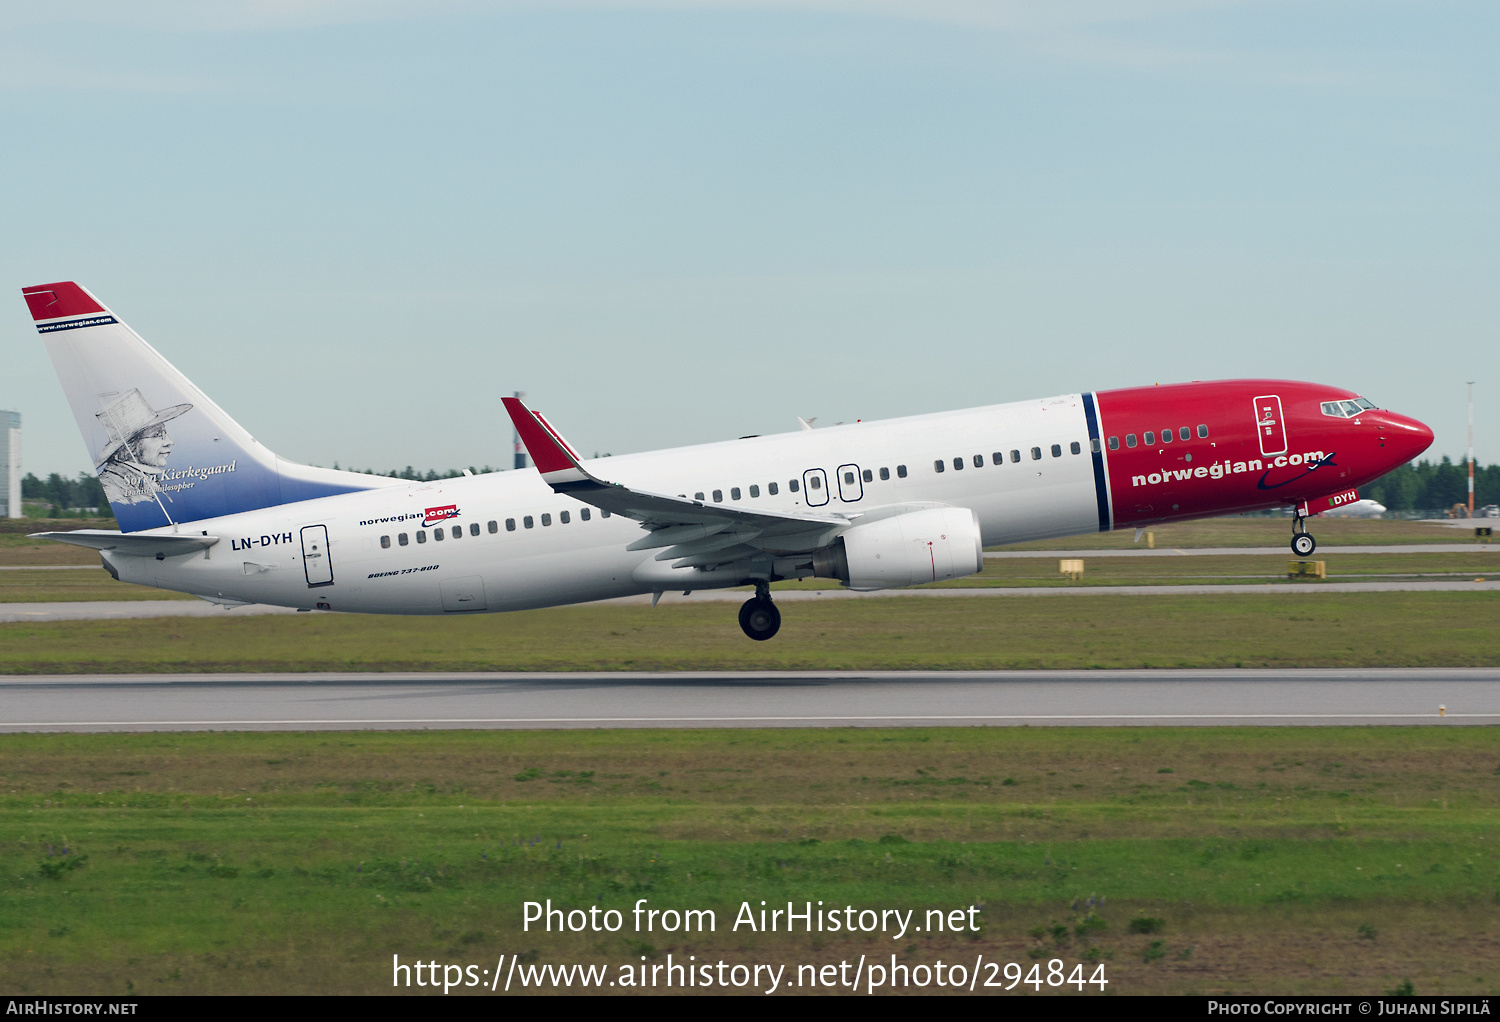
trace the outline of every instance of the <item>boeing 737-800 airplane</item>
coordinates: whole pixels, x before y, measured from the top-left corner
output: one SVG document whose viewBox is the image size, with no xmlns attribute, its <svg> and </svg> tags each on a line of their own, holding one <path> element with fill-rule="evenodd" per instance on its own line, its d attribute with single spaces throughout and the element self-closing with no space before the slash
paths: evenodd
<svg viewBox="0 0 1500 1022">
<path fill-rule="evenodd" d="M 1085 393 L 593 460 L 582 459 L 547 420 L 515 399 L 503 398 L 537 468 L 423 483 L 287 463 L 264 447 L 85 289 L 69 281 L 26 288 L 23 293 L 57 371 L 121 530 L 42 533 L 48 538 L 99 549 L 106 569 L 122 581 L 186 592 L 229 606 L 257 603 L 362 613 L 435 614 L 519 610 L 633 595 L 752 585 L 757 593 L 742 606 L 739 624 L 752 639 L 770 639 L 781 623 L 768 586 L 779 579 L 821 577 L 858 590 L 892 589 L 980 572 L 984 546 L 1280 507 L 1294 509 L 1292 549 L 1304 557 L 1316 547 L 1305 518 L 1358 500 L 1357 488 L 1426 450 L 1434 436 L 1426 426 L 1337 387 L 1277 380 L 1237 380 Z"/>
</svg>

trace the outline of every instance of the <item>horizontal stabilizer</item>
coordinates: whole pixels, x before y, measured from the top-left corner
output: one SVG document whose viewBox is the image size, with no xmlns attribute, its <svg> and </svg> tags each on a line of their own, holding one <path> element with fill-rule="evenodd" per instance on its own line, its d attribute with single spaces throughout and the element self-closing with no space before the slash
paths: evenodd
<svg viewBox="0 0 1500 1022">
<path fill-rule="evenodd" d="M 124 533 L 106 530 L 79 530 L 66 532 L 47 532 L 30 534 L 30 538 L 41 538 L 101 550 L 111 550 L 132 556 L 153 557 L 160 553 L 166 556 L 174 556 L 208 548 L 219 542 L 219 537 L 202 535 Z"/>
</svg>

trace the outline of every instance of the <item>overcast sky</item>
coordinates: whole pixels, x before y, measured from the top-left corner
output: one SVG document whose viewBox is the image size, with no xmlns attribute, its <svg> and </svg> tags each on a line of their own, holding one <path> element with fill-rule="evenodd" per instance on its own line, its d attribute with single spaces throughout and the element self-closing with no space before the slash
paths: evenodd
<svg viewBox="0 0 1500 1022">
<path fill-rule="evenodd" d="M 1435 454 L 1464 451 L 1464 381 L 1477 380 L 1479 460 L 1500 461 L 1500 234 L 1497 85 L 1500 7 L 1492 3 L 883 0 L 550 3 L 52 2 L 7 8 L 0 36 L 0 221 L 0 406 L 22 411 L 27 470 L 80 472 L 89 460 L 18 290 L 67 278 L 85 284 L 275 452 L 298 461 L 378 468 L 507 464 L 511 431 L 498 397 L 521 389 L 580 450 L 621 452 L 793 429 L 797 414 L 830 423 L 1157 382 L 1247 376 L 1296 377 L 1349 387 L 1436 428 Z"/>
</svg>

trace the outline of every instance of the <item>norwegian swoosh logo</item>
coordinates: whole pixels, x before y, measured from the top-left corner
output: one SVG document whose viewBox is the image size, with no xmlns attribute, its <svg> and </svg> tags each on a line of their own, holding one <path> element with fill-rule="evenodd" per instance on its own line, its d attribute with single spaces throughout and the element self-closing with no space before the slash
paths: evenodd
<svg viewBox="0 0 1500 1022">
<path fill-rule="evenodd" d="M 1308 474 L 1323 466 L 1337 467 L 1333 459 L 1336 455 L 1336 451 L 1331 453 L 1304 467 L 1304 471 L 1300 474 L 1282 482 L 1271 484 L 1266 481 L 1272 470 L 1266 470 L 1257 482 L 1257 488 L 1261 490 L 1274 490 L 1300 481 Z"/>
</svg>

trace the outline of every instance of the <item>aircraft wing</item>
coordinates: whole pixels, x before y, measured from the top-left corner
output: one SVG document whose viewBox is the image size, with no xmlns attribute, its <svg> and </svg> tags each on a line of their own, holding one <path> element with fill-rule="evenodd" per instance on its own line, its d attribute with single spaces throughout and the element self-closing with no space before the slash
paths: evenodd
<svg viewBox="0 0 1500 1022">
<path fill-rule="evenodd" d="M 555 492 L 637 521 L 651 533 L 626 547 L 631 550 L 664 548 L 656 560 L 674 560 L 674 567 L 710 567 L 758 557 L 807 552 L 828 546 L 859 514 L 776 511 L 717 503 L 639 490 L 601 479 L 582 467 L 580 457 L 541 414 L 526 407 L 518 398 L 501 398 L 543 479 Z"/>
</svg>

